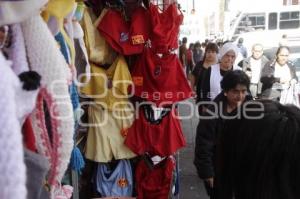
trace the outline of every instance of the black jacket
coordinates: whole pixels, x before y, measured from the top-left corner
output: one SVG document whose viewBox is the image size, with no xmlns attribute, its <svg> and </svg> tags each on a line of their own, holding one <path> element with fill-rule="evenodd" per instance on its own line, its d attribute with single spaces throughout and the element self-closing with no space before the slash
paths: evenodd
<svg viewBox="0 0 300 199">
<path fill-rule="evenodd" d="M 204 114 L 203 118 L 201 118 L 197 127 L 196 140 L 194 162 L 194 164 L 197 170 L 198 176 L 203 179 L 209 178 L 215 176 L 215 163 L 216 159 L 215 152 L 218 138 L 223 128 L 224 123 L 227 119 L 223 116 L 234 117 L 237 115 L 237 110 L 230 113 L 225 112 L 226 104 L 226 98 L 223 92 L 216 97 L 214 101 L 217 105 L 218 111 L 215 111 L 215 107 L 208 107 L 211 113 L 217 113 L 214 118 L 208 118 L 208 116 L 212 116 L 212 114 L 209 114 L 208 111 Z M 251 100 L 252 98 L 251 96 L 247 96 L 245 101 Z M 223 106 L 219 105 L 223 103 Z M 221 113 L 222 110 L 222 115 Z"/>
</svg>

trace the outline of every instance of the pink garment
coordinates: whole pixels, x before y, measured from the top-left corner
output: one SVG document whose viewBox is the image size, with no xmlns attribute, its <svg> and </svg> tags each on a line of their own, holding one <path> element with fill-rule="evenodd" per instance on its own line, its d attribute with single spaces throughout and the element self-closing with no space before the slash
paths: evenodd
<svg viewBox="0 0 300 199">
<path fill-rule="evenodd" d="M 70 80 L 71 75 L 70 70 L 63 56 L 60 51 L 54 38 L 43 19 L 38 15 L 30 18 L 21 24 L 26 46 L 28 59 L 30 63 L 31 69 L 36 71 L 42 76 L 41 86 L 36 107 L 31 116 L 31 120 L 36 140 L 37 140 L 37 148 L 39 153 L 47 157 L 51 167 L 48 177 L 48 182 L 51 187 L 51 198 L 55 198 L 61 191 L 60 183 L 66 171 L 70 160 L 71 152 L 73 147 L 74 115 L 68 88 L 68 80 Z M 51 132 L 52 136 L 49 137 L 48 130 L 46 127 L 46 121 L 44 109 L 44 103 L 46 103 L 50 116 Z"/>
</svg>

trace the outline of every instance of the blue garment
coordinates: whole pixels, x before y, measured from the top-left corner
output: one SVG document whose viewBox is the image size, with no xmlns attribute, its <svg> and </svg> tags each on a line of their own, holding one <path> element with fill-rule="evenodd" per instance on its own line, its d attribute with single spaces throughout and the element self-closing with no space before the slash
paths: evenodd
<svg viewBox="0 0 300 199">
<path fill-rule="evenodd" d="M 124 196 L 131 197 L 133 192 L 133 177 L 131 165 L 129 160 L 123 160 L 119 160 L 119 162 L 114 170 L 109 169 L 109 163 L 99 163 L 97 169 L 95 182 L 97 191 L 100 193 L 102 197 L 119 196 Z"/>
<path fill-rule="evenodd" d="M 61 32 L 60 32 L 56 35 L 55 36 L 55 40 L 59 43 L 61 52 L 63 55 L 67 63 L 70 64 L 70 53 L 66 42 L 65 41 Z"/>
</svg>

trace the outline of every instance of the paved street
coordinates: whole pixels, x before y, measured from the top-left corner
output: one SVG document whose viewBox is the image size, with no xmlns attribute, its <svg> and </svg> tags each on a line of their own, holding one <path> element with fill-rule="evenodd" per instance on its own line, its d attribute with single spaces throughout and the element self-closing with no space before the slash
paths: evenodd
<svg viewBox="0 0 300 199">
<path fill-rule="evenodd" d="M 198 123 L 198 119 L 196 117 L 193 113 L 193 117 L 189 119 L 182 119 L 182 126 L 183 130 L 187 143 L 187 147 L 180 150 L 178 155 L 179 159 L 180 183 L 180 190 L 177 199 L 207 199 L 209 198 L 206 194 L 202 181 L 197 177 L 196 170 L 193 164 L 194 152 L 195 142 L 196 128 Z M 191 110 L 192 108 L 184 103 L 179 105 L 179 112 L 181 116 L 186 116 L 192 113 L 197 110 Z M 193 100 L 189 100 L 190 103 L 194 105 Z"/>
</svg>

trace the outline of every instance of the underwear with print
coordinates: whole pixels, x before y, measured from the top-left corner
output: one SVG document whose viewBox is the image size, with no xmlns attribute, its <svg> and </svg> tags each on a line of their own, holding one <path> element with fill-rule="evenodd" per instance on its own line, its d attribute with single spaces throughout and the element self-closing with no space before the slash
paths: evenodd
<svg viewBox="0 0 300 199">
<path fill-rule="evenodd" d="M 113 196 L 117 197 L 122 196 L 128 196 L 128 197 L 132 196 L 133 188 L 133 180 L 132 169 L 131 164 L 129 160 L 119 160 L 115 168 L 111 168 L 109 164 L 110 163 L 99 163 L 97 167 L 97 170 L 95 178 L 95 182 L 97 191 L 101 194 L 102 197 L 108 197 Z"/>
</svg>

